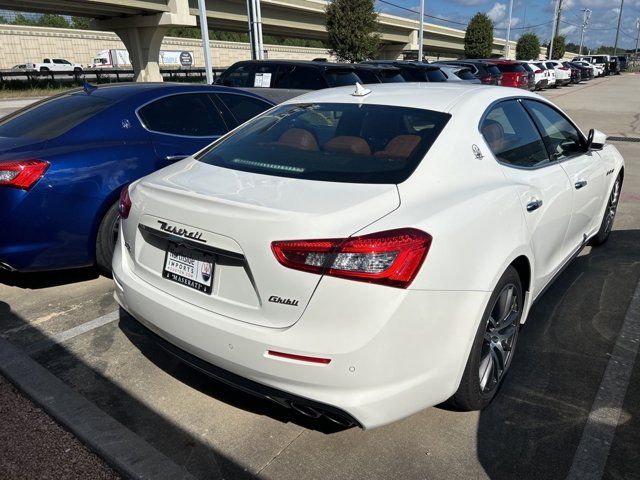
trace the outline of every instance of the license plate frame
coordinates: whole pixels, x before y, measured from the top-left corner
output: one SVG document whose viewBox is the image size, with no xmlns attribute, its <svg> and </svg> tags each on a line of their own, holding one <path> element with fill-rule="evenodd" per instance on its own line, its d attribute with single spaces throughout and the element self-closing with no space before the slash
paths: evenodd
<svg viewBox="0 0 640 480">
<path fill-rule="evenodd" d="M 214 275 L 215 255 L 211 254 L 177 243 L 169 242 L 166 247 L 162 270 L 162 277 L 169 280 L 208 295 L 212 292 Z"/>
</svg>

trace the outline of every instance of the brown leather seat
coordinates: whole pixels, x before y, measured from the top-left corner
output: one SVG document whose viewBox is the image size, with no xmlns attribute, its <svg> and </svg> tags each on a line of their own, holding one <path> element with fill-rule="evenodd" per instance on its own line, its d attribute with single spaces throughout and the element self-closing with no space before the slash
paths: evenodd
<svg viewBox="0 0 640 480">
<path fill-rule="evenodd" d="M 319 150 L 318 144 L 313 134 L 306 130 L 298 128 L 290 128 L 282 134 L 278 140 L 277 144 L 291 148 L 309 151 L 315 151 Z"/>
<path fill-rule="evenodd" d="M 345 153 L 355 155 L 362 155 L 371 156 L 371 150 L 367 142 L 362 138 L 354 136 L 336 136 L 324 145 L 324 150 L 328 152 Z"/>
<path fill-rule="evenodd" d="M 504 129 L 500 123 L 494 120 L 485 120 L 482 126 L 482 133 L 494 154 L 501 152 L 504 147 L 505 143 Z"/>
<path fill-rule="evenodd" d="M 374 156 L 378 157 L 402 160 L 409 158 L 416 149 L 421 141 L 421 136 L 407 134 L 405 135 L 398 135 L 392 138 L 387 144 L 384 150 L 376 152 Z"/>
</svg>

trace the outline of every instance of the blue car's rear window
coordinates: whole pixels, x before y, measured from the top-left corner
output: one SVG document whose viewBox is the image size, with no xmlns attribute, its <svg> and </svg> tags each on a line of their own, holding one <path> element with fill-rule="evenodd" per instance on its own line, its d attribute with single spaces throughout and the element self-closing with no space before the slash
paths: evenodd
<svg viewBox="0 0 640 480">
<path fill-rule="evenodd" d="M 200 161 L 221 167 L 269 175 L 310 180 L 357 183 L 392 184 L 400 183 L 410 176 L 435 141 L 450 118 L 448 114 L 427 110 L 394 106 L 329 103 L 282 105 L 250 121 L 231 135 L 214 144 L 196 158 Z"/>
<path fill-rule="evenodd" d="M 21 137 L 44 140 L 54 138 L 62 134 L 113 104 L 114 100 L 82 93 L 63 96 L 40 102 L 19 111 L 0 120 L 0 137 L 8 137 L 12 138 Z"/>
</svg>

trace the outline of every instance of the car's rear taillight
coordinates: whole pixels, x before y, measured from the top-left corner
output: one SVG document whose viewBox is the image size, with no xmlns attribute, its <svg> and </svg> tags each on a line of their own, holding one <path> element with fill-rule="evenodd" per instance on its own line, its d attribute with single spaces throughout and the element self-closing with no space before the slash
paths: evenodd
<svg viewBox="0 0 640 480">
<path fill-rule="evenodd" d="M 49 163 L 41 160 L 32 159 L 30 160 L 20 160 L 5 162 L 0 162 L 0 186 L 7 186 L 25 190 L 29 190 L 44 174 L 49 167 Z"/>
<path fill-rule="evenodd" d="M 533 73 L 537 74 L 541 74 L 544 72 L 541 70 L 535 70 L 535 72 Z"/>
<path fill-rule="evenodd" d="M 560 70 L 567 71 L 570 69 L 566 67 L 560 67 Z"/>
<path fill-rule="evenodd" d="M 400 288 L 407 288 L 416 276 L 429 250 L 432 240 L 429 234 L 413 228 L 402 228 L 361 236 L 338 239 L 279 241 L 272 242 L 272 249 L 278 261 L 284 266 L 313 273 L 387 285 Z"/>
<path fill-rule="evenodd" d="M 124 219 L 128 218 L 130 212 L 131 206 L 131 200 L 129 194 L 129 187 L 127 184 L 121 191 L 119 206 L 119 211 L 120 217 Z"/>
</svg>

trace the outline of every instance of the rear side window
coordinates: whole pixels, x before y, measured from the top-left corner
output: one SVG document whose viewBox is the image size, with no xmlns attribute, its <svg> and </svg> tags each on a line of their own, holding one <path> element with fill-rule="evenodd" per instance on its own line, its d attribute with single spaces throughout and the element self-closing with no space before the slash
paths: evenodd
<svg viewBox="0 0 640 480">
<path fill-rule="evenodd" d="M 487 113 L 481 125 L 481 132 L 494 155 L 500 162 L 517 167 L 529 168 L 538 167 L 549 163 L 549 157 L 539 133 L 530 117 L 521 105 L 516 101 L 511 100 L 499 103 Z"/>
<path fill-rule="evenodd" d="M 448 80 L 447 79 L 444 73 L 440 70 L 439 69 L 435 70 L 428 69 L 426 72 L 426 76 L 427 76 L 429 82 L 445 82 Z"/>
<path fill-rule="evenodd" d="M 465 80 L 473 80 L 476 78 L 474 74 L 468 69 L 464 69 L 460 70 L 457 72 L 457 76 L 462 79 Z"/>
<path fill-rule="evenodd" d="M 346 86 L 351 85 L 355 85 L 355 83 L 360 81 L 354 70 L 346 69 L 343 70 L 339 69 L 327 69 L 325 72 L 325 77 L 330 87 Z"/>
<path fill-rule="evenodd" d="M 270 104 L 262 100 L 244 95 L 234 94 L 217 94 L 218 98 L 222 101 L 229 110 L 238 124 L 241 124 L 258 115 L 267 109 L 272 108 Z"/>
<path fill-rule="evenodd" d="M 177 94 L 158 99 L 142 107 L 138 112 L 141 121 L 148 130 L 158 133 L 183 136 L 203 137 L 216 136 L 226 133 L 228 129 L 221 116 L 207 93 L 194 93 L 192 94 Z"/>
<path fill-rule="evenodd" d="M 66 132 L 112 105 L 115 101 L 94 95 L 88 95 L 84 93 L 77 93 L 44 101 L 17 112 L 0 120 L 0 137 L 23 137 L 35 139 L 52 139 Z"/>
<path fill-rule="evenodd" d="M 374 105 L 340 104 L 301 104 L 280 106 L 249 122 L 231 135 L 213 145 L 198 157 L 199 161 L 226 168 L 282 177 L 338 182 L 388 184 L 400 183 L 411 175 L 447 123 L 449 115 L 443 113 L 410 108 Z"/>
</svg>

